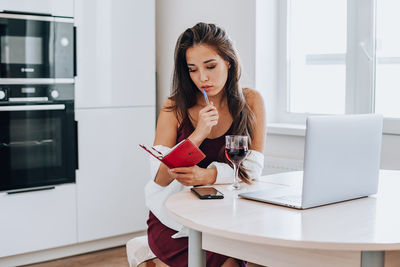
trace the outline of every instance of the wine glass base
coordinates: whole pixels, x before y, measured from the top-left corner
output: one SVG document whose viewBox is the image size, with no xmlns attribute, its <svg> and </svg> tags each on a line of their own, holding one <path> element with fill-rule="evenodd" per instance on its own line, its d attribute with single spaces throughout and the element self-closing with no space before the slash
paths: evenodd
<svg viewBox="0 0 400 267">
<path fill-rule="evenodd" d="M 240 184 L 238 183 L 236 184 L 232 184 L 230 187 L 231 190 L 239 190 L 240 188 Z"/>
</svg>

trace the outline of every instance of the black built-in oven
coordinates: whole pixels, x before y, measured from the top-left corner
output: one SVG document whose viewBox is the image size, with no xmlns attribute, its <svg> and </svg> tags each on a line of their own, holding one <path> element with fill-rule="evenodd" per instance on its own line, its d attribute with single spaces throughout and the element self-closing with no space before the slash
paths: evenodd
<svg viewBox="0 0 400 267">
<path fill-rule="evenodd" d="M 19 189 L 40 188 L 50 185 L 75 182 L 75 172 L 78 160 L 77 151 L 77 124 L 74 117 L 74 84 L 51 84 L 43 85 L 31 84 L 25 85 L 7 84 L 0 86 L 0 191 L 18 192 Z"/>
<path fill-rule="evenodd" d="M 10 12 L 0 12 L 0 83 L 9 82 L 26 83 L 17 79 L 33 79 L 38 83 L 48 83 L 53 82 L 58 79 L 64 80 L 73 78 L 76 72 L 75 63 L 75 30 L 72 18 L 29 14 L 21 14 Z"/>
</svg>

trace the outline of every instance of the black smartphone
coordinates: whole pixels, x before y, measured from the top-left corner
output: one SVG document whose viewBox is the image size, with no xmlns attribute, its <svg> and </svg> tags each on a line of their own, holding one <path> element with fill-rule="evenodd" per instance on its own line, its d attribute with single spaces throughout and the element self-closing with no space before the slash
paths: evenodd
<svg viewBox="0 0 400 267">
<path fill-rule="evenodd" d="M 219 191 L 212 187 L 193 187 L 192 186 L 191 191 L 201 199 L 223 199 L 224 197 L 224 195 Z"/>
</svg>

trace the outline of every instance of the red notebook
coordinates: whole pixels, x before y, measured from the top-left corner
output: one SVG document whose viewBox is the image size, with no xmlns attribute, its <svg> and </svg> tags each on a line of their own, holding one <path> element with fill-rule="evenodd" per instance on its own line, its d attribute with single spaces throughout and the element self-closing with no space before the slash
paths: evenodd
<svg viewBox="0 0 400 267">
<path fill-rule="evenodd" d="M 173 147 L 171 151 L 165 155 L 158 151 L 155 148 L 146 146 L 141 144 L 138 145 L 144 149 L 156 158 L 165 164 L 168 168 L 185 167 L 190 167 L 195 165 L 205 158 L 205 154 L 195 145 L 188 139 L 185 139 Z"/>
</svg>

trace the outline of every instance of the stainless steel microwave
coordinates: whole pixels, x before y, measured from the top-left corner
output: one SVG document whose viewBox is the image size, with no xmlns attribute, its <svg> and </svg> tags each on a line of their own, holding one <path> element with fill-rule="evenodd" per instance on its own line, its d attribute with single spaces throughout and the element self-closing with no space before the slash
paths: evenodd
<svg viewBox="0 0 400 267">
<path fill-rule="evenodd" d="M 75 31 L 73 18 L 48 16 L 44 15 L 21 14 L 9 12 L 0 12 L 0 84 L 10 84 L 31 83 L 27 80 L 33 79 L 33 83 L 73 83 L 73 79 L 75 75 Z"/>
</svg>

